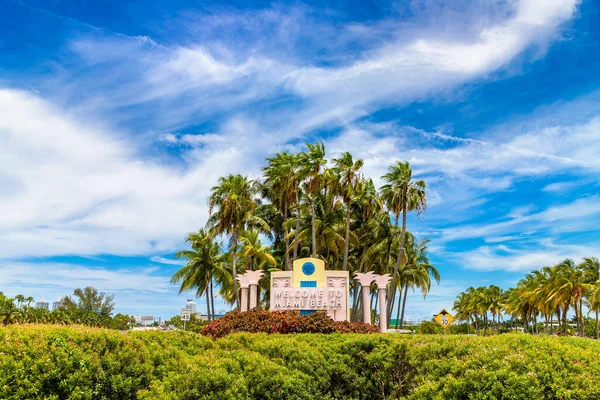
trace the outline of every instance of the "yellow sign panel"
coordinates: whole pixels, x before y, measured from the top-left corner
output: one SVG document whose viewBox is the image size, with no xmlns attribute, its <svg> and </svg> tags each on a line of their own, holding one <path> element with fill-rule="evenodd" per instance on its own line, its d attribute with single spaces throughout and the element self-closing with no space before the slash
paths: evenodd
<svg viewBox="0 0 600 400">
<path fill-rule="evenodd" d="M 434 317 L 434 321 L 436 322 L 445 329 L 450 325 L 451 325 L 455 318 L 449 313 L 444 309 L 441 309 L 443 310 Z"/>
</svg>

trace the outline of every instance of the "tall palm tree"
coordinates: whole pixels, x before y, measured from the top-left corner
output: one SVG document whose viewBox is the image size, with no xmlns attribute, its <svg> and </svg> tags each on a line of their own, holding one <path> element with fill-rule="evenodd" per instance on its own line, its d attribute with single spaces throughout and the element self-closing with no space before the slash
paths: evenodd
<svg viewBox="0 0 600 400">
<path fill-rule="evenodd" d="M 423 239 L 417 242 L 412 234 L 407 234 L 407 261 L 401 269 L 399 276 L 402 285 L 404 289 L 404 293 L 401 305 L 402 310 L 400 320 L 400 327 L 403 326 L 404 317 L 408 288 L 420 288 L 424 297 L 425 298 L 431 287 L 431 277 L 439 284 L 440 280 L 440 275 L 438 271 L 429 261 L 427 252 L 428 248 L 429 239 Z M 398 305 L 400 309 L 400 303 Z"/>
<path fill-rule="evenodd" d="M 334 170 L 337 175 L 339 182 L 339 192 L 344 204 L 345 212 L 345 239 L 343 261 L 342 266 L 342 270 L 347 271 L 347 266 L 349 249 L 351 208 L 351 204 L 355 196 L 359 182 L 362 178 L 361 170 L 364 163 L 362 159 L 358 159 L 354 161 L 352 156 L 349 152 L 345 152 L 338 158 L 333 160 L 334 166 Z"/>
<path fill-rule="evenodd" d="M 416 211 L 418 215 L 426 209 L 426 201 L 425 184 L 424 180 L 412 181 L 412 171 L 408 162 L 399 162 L 390 167 L 388 173 L 382 177 L 386 184 L 382 186 L 381 190 L 384 201 L 389 211 L 395 215 L 395 225 L 398 226 L 399 217 L 402 213 L 402 228 L 400 244 L 392 277 L 392 289 L 388 292 L 387 305 L 387 314 L 390 315 L 395 297 L 396 289 L 393 282 L 397 282 L 397 278 L 402 260 L 405 254 L 406 219 L 408 211 Z"/>
<path fill-rule="evenodd" d="M 307 192 L 310 196 L 311 208 L 312 244 L 312 249 L 311 256 L 316 258 L 317 252 L 316 223 L 316 206 L 315 201 L 317 193 L 320 191 L 322 178 L 321 177 L 321 173 L 324 166 L 326 164 L 324 143 L 321 142 L 313 144 L 307 144 L 308 149 L 306 152 L 300 153 L 300 160 L 302 175 L 307 178 L 306 186 Z"/>
<path fill-rule="evenodd" d="M 588 299 L 587 299 L 590 310 L 595 312 L 596 330 L 596 337 L 598 340 L 599 330 L 599 314 L 600 308 L 596 302 L 591 301 L 591 296 L 596 286 L 598 281 L 600 281 L 600 261 L 595 257 L 585 257 L 578 267 L 582 272 L 584 281 L 587 286 L 586 294 Z"/>
<path fill-rule="evenodd" d="M 205 230 L 201 230 L 197 233 L 188 235 L 186 242 L 190 244 L 191 250 L 183 250 L 176 253 L 176 258 L 183 259 L 187 261 L 186 265 L 176 272 L 171 279 L 171 283 L 181 283 L 179 293 L 189 290 L 196 290 L 197 297 L 206 296 L 207 314 L 209 322 L 214 315 L 214 297 L 212 293 L 213 285 L 213 277 L 216 275 L 223 275 L 226 273 L 223 267 L 224 258 L 220 251 L 220 244 L 216 241 L 211 233 Z"/>
<path fill-rule="evenodd" d="M 234 298 L 237 309 L 239 307 L 239 296 L 236 278 L 237 276 L 237 256 L 238 240 L 240 232 L 244 229 L 256 206 L 255 197 L 257 189 L 253 181 L 241 175 L 230 175 L 226 177 L 221 177 L 218 185 L 211 189 L 211 195 L 209 201 L 209 213 L 211 216 L 208 223 L 216 234 L 226 234 L 230 235 L 230 246 L 232 265 Z M 214 208 L 218 208 L 217 212 L 213 214 Z"/>
<path fill-rule="evenodd" d="M 584 291 L 586 287 L 584 282 L 583 275 L 572 259 L 565 259 L 554 267 L 555 273 L 551 281 L 551 288 L 548 299 L 551 300 L 556 300 L 562 305 L 562 310 L 563 332 L 566 333 L 567 329 L 567 313 L 570 306 L 573 306 L 576 316 L 578 332 L 582 333 L 581 305 L 579 300 L 582 300 Z"/>
<path fill-rule="evenodd" d="M 596 336 L 596 340 L 600 339 L 599 325 L 598 316 L 600 309 L 600 280 L 597 280 L 591 288 L 588 297 L 588 303 L 590 311 L 594 311 L 596 315 L 596 322 L 595 326 Z"/>
<path fill-rule="evenodd" d="M 263 194 L 279 209 L 283 216 L 282 226 L 287 227 L 287 223 L 291 209 L 295 207 L 298 215 L 299 210 L 299 197 L 300 199 L 298 172 L 299 161 L 296 155 L 285 152 L 276 154 L 271 158 L 267 158 L 268 165 L 262 169 L 266 179 L 263 186 L 265 189 Z M 283 233 L 285 237 L 285 269 L 290 271 L 291 267 L 289 237 L 288 238 L 289 228 L 285 228 Z M 295 247 L 294 258 L 297 256 L 297 247 Z M 299 215 L 297 218 L 299 224 Z"/>
</svg>

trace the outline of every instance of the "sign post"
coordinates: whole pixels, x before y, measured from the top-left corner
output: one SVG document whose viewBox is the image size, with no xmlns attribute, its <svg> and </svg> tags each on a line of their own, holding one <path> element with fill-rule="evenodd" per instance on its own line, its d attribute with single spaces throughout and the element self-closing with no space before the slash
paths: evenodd
<svg viewBox="0 0 600 400">
<path fill-rule="evenodd" d="M 446 330 L 448 326 L 450 326 L 455 319 L 451 314 L 444 309 L 442 309 L 438 314 L 434 316 L 434 321 L 444 328 L 444 334 L 446 334 Z"/>
<path fill-rule="evenodd" d="M 184 332 L 186 329 L 186 322 L 190 320 L 191 311 L 189 308 L 185 308 L 181 310 L 181 319 L 183 320 L 184 324 Z"/>
</svg>

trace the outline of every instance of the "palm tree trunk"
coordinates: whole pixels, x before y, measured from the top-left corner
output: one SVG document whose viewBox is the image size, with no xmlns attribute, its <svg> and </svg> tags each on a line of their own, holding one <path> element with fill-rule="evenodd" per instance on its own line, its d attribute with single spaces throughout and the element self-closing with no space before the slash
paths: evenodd
<svg viewBox="0 0 600 400">
<path fill-rule="evenodd" d="M 600 332 L 598 332 L 598 310 L 596 310 L 596 339 L 597 341 L 600 337 L 599 334 Z"/>
<path fill-rule="evenodd" d="M 350 222 L 350 206 L 348 203 L 346 213 L 346 222 L 345 241 L 344 254 L 343 261 L 343 265 L 342 267 L 343 271 L 347 271 L 347 264 L 349 248 L 349 244 Z"/>
<path fill-rule="evenodd" d="M 207 284 L 205 290 L 206 299 L 207 311 L 207 319 L 209 323 L 211 320 L 211 314 L 209 290 L 209 285 L 207 280 Z M 208 277 L 207 278 L 208 280 Z"/>
<path fill-rule="evenodd" d="M 398 304 L 396 317 L 395 328 L 398 329 L 399 325 L 400 311 L 401 305 L 400 301 Z"/>
<path fill-rule="evenodd" d="M 237 279 L 236 281 L 237 275 L 237 233 L 238 232 L 234 231 L 232 237 L 233 247 L 232 251 L 233 255 L 232 265 L 233 279 L 234 299 L 236 307 L 239 312 L 240 306 L 238 288 Z"/>
<path fill-rule="evenodd" d="M 487 314 L 488 313 L 484 314 L 484 336 L 487 336 L 488 322 Z"/>
<path fill-rule="evenodd" d="M 402 305 L 402 309 L 400 321 L 400 325 L 401 329 L 403 327 L 405 311 L 405 307 L 407 299 L 407 297 L 408 285 L 405 285 L 404 295 L 403 298 Z"/>
<path fill-rule="evenodd" d="M 362 287 L 359 286 L 358 282 L 354 282 L 354 291 L 353 304 L 351 317 L 351 321 L 357 321 L 360 315 L 359 310 L 359 304 L 360 294 L 362 291 Z"/>
<path fill-rule="evenodd" d="M 291 264 L 289 250 L 289 240 L 288 233 L 287 229 L 284 229 L 285 241 L 285 269 L 287 270 L 291 270 Z M 287 201 L 284 206 L 284 225 L 287 220 L 288 218 L 288 208 Z"/>
<path fill-rule="evenodd" d="M 581 337 L 585 337 L 585 322 L 583 314 L 583 308 L 582 310 L 583 305 L 583 301 L 582 297 L 580 297 L 579 304 L 579 312 L 581 319 Z"/>
<path fill-rule="evenodd" d="M 392 282 L 396 282 L 397 277 L 398 275 L 403 253 L 404 253 L 405 237 L 406 229 L 407 207 L 407 203 L 405 200 L 404 203 L 402 217 L 402 222 L 401 241 L 395 266 L 392 278 Z M 387 314 L 390 315 L 391 311 L 390 305 L 391 303 L 391 299 L 395 297 L 396 293 L 395 286 L 394 289 L 389 292 L 387 301 L 388 303 L 388 309 Z M 407 188 L 404 191 L 404 196 L 406 199 Z M 396 225 L 397 227 L 398 216 L 396 216 Z"/>
<path fill-rule="evenodd" d="M 293 258 L 294 262 L 297 259 L 298 255 L 299 238 L 300 222 L 300 212 L 299 191 L 299 187 L 296 192 L 296 206 L 297 204 L 296 221 L 295 236 L 294 243 Z"/>
<path fill-rule="evenodd" d="M 316 225 L 315 204 L 315 194 L 313 193 L 311 197 L 311 207 L 312 213 L 311 217 L 312 233 L 312 257 L 316 259 Z"/>
<path fill-rule="evenodd" d="M 374 309 L 376 312 L 378 305 L 379 296 L 377 296 L 377 290 L 372 294 L 372 298 L 371 302 L 373 305 L 373 297 L 374 299 L 374 307 L 372 307 L 372 311 Z"/>
<path fill-rule="evenodd" d="M 213 281 L 211 276 L 210 287 L 211 306 L 212 310 L 212 318 L 214 321 L 216 313 L 215 312 L 214 298 L 213 289 Z"/>
</svg>

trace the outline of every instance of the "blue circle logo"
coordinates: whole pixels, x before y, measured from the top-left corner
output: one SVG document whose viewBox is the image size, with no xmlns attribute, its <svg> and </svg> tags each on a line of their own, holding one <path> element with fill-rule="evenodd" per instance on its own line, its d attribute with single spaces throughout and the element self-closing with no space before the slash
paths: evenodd
<svg viewBox="0 0 600 400">
<path fill-rule="evenodd" d="M 315 265 L 311 262 L 307 262 L 302 265 L 302 271 L 304 275 L 308 276 L 312 275 L 315 271 Z"/>
</svg>

